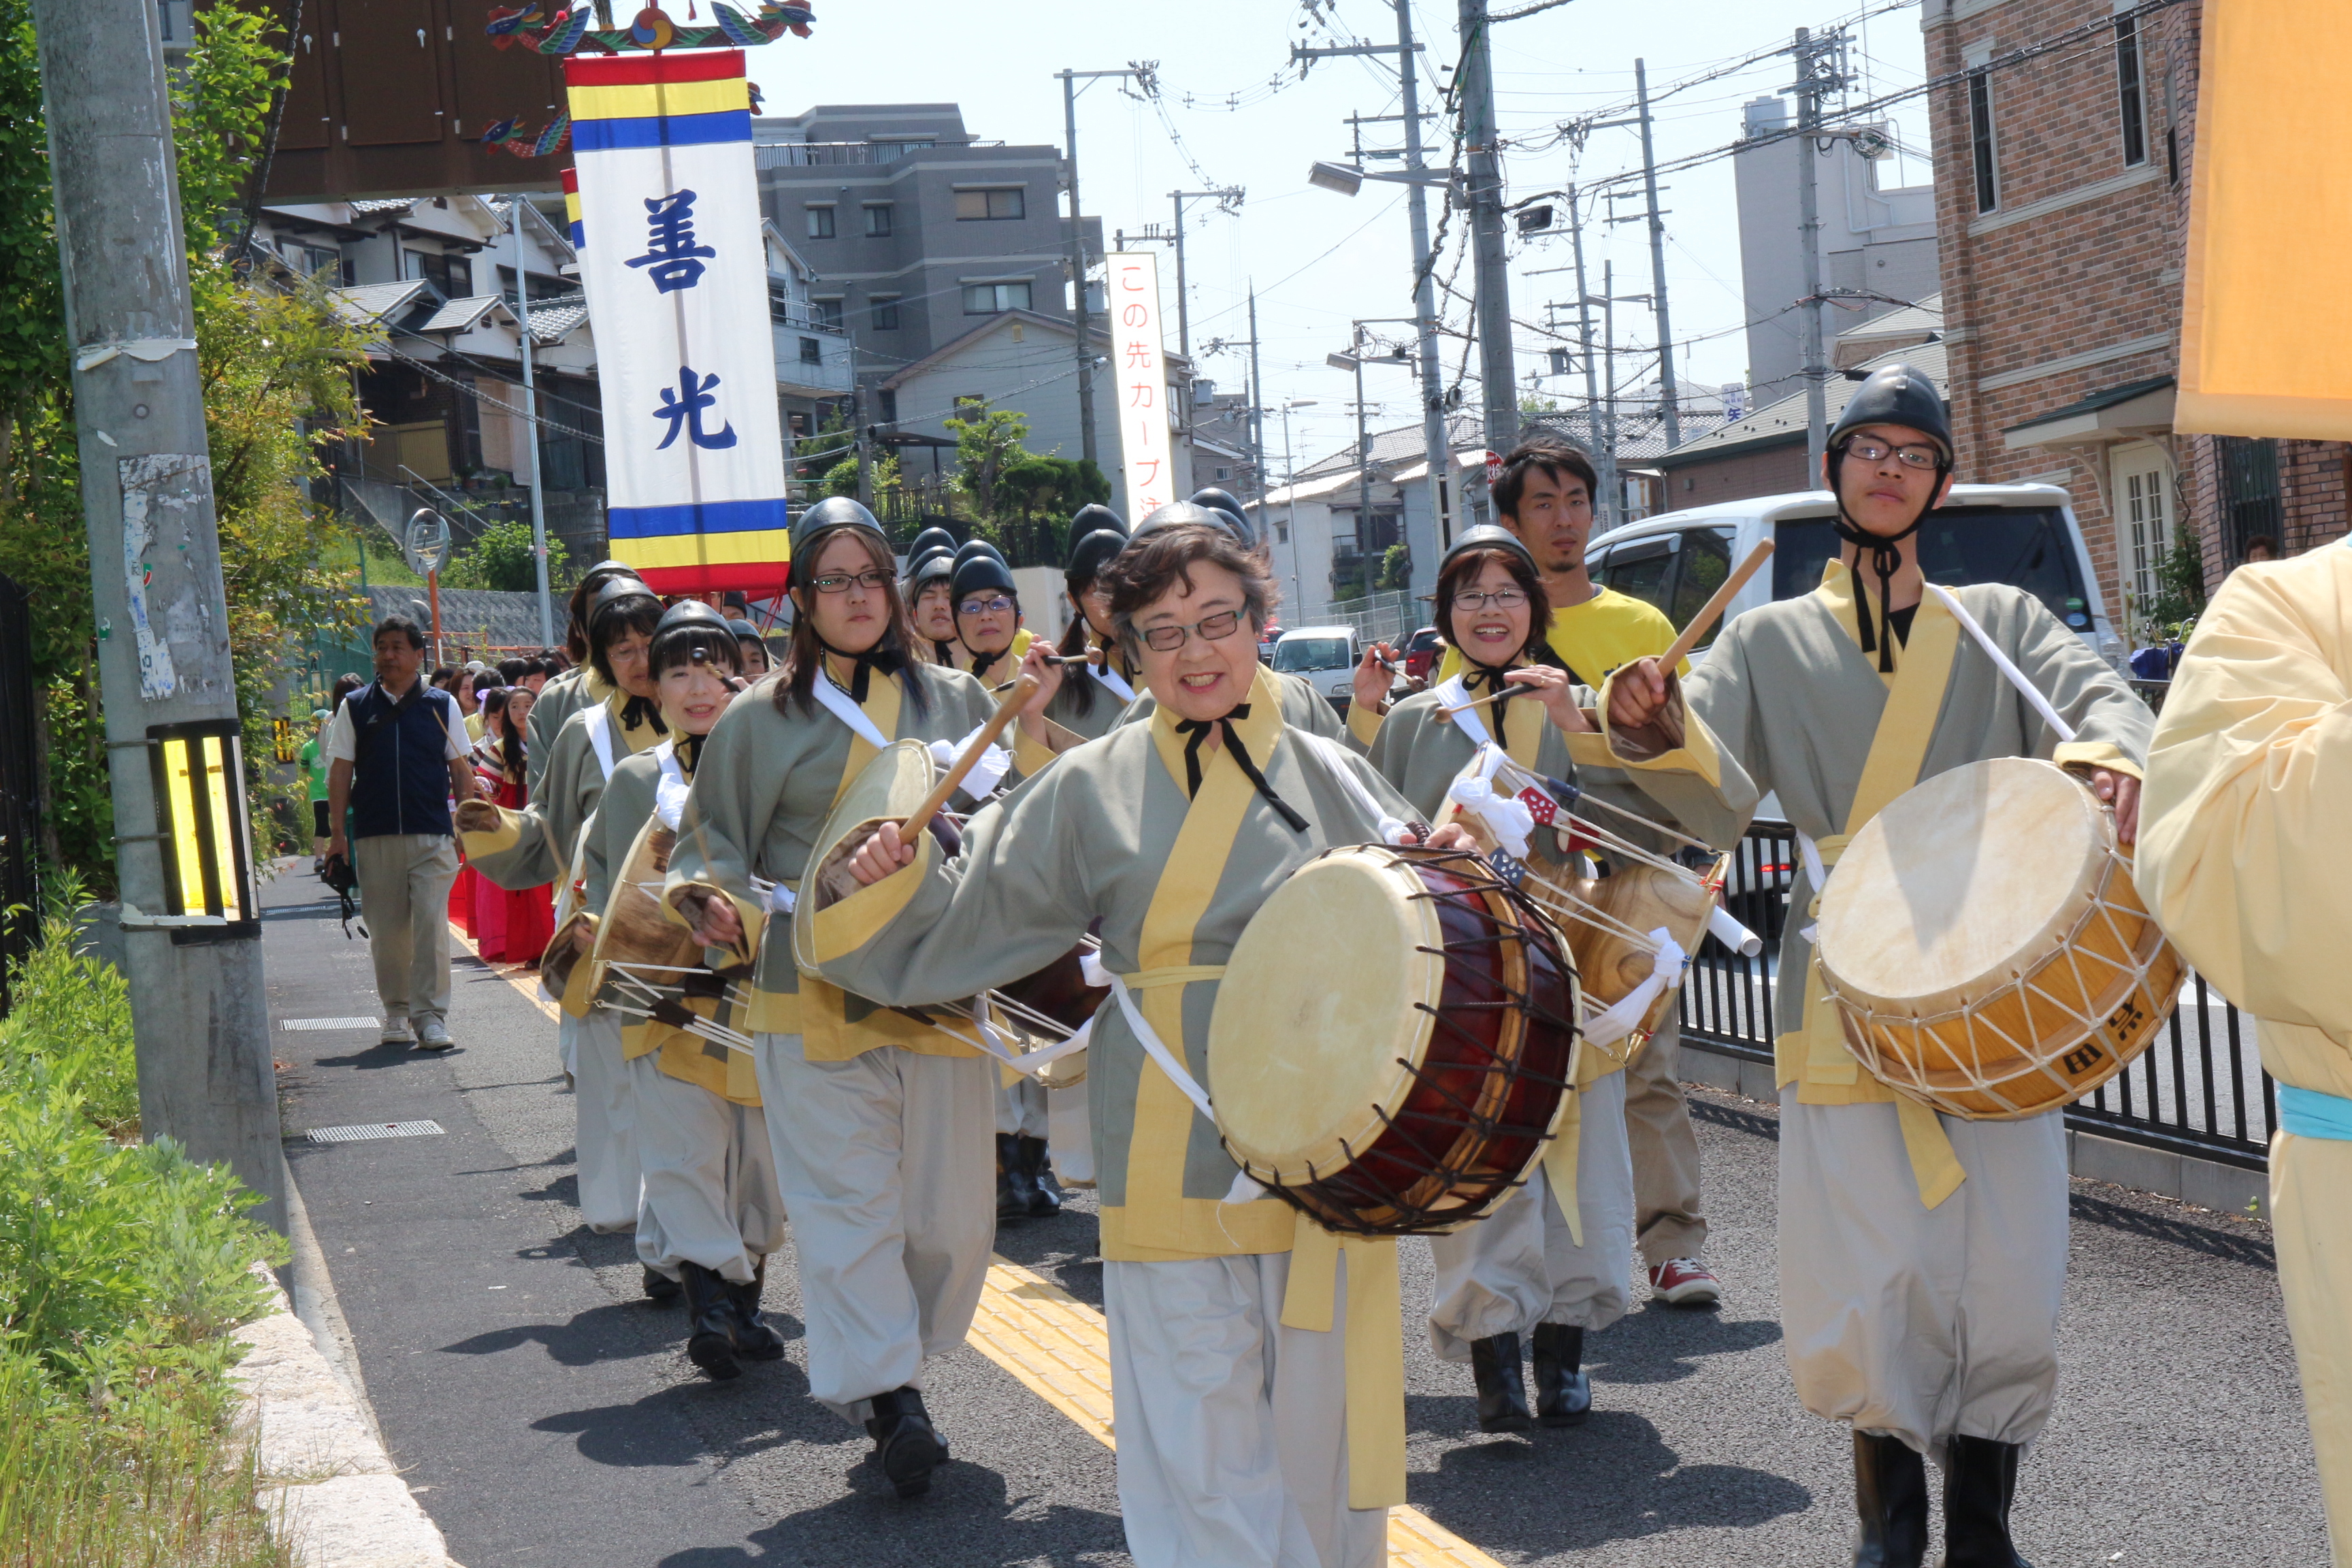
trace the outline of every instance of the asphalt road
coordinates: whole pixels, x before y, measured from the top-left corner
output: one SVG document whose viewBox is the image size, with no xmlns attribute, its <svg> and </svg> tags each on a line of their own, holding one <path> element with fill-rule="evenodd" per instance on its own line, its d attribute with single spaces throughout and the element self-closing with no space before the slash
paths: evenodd
<svg viewBox="0 0 2352 1568">
<path fill-rule="evenodd" d="M 729 1385 L 707 1384 L 682 1356 L 682 1314 L 643 1302 L 628 1239 L 586 1233 L 573 1205 L 571 1102 L 556 1065 L 553 1023 L 508 978 L 462 960 L 451 1022 L 461 1048 L 438 1058 L 376 1046 L 373 1029 L 277 1034 L 290 1163 L 330 1269 L 386 1443 L 464 1564 L 601 1568 L 1126 1563 L 1110 1453 L 994 1363 L 967 1348 L 935 1367 L 926 1398 L 957 1454 L 924 1500 L 898 1503 L 866 1457 L 866 1438 L 806 1399 L 790 1254 L 772 1262 L 768 1300 L 792 1350 Z M 1430 1289 L 1426 1246 L 1404 1245 L 1410 1493 L 1419 1510 L 1501 1562 L 1635 1567 L 1846 1563 L 1851 1492 L 1843 1432 L 1798 1407 L 1780 1349 L 1771 1254 L 1776 1120 L 1769 1107 L 1710 1093 L 1696 1098 L 1713 1231 L 1707 1257 L 1730 1287 L 1720 1311 L 1641 1309 L 1590 1344 L 1597 1411 L 1585 1427 L 1496 1439 L 1474 1432 L 1468 1372 L 1434 1362 L 1417 1318 Z M 2076 1183 L 2062 1390 L 2050 1432 L 2026 1461 L 2017 1513 L 2020 1545 L 2038 1568 L 2114 1563 L 2323 1565 L 2326 1531 L 2264 1226 L 2105 1186 Z M 265 954 L 276 1018 L 363 1016 L 375 1007 L 364 942 L 344 938 L 316 880 L 297 871 L 266 889 Z M 1058 1220 L 1007 1226 L 997 1249 L 1098 1307 L 1094 1218 L 1083 1196 Z M 420 1119 L 439 1122 L 443 1135 L 323 1144 L 298 1136 L 313 1128 Z"/>
</svg>

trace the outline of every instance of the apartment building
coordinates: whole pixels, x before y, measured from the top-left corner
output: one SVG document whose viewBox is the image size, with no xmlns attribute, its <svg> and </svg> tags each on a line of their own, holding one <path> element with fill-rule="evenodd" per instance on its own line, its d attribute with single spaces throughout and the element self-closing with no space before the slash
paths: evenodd
<svg viewBox="0 0 2352 1568">
<path fill-rule="evenodd" d="M 1927 74 L 1968 73 L 1931 100 L 1946 325 L 1943 334 L 1964 479 L 2047 481 L 2069 489 L 2117 624 L 2143 632 L 2137 608 L 2155 595 L 2157 560 L 2184 530 L 2200 540 L 2208 582 L 2218 582 L 2260 536 L 2289 553 L 2345 534 L 2352 448 L 2339 443 L 2176 435 L 2172 426 L 2187 223 L 2196 165 L 2194 135 L 2202 5 L 2191 0 L 2139 16 L 2125 0 L 1927 0 Z M 2070 40 L 2013 64 L 2002 58 L 2037 42 Z M 2295 302 L 2279 301 L 2283 331 Z"/>
</svg>

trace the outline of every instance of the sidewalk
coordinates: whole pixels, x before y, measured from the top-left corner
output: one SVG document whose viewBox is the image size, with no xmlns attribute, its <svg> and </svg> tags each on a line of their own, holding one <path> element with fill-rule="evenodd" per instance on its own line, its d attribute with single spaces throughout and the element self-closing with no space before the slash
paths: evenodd
<svg viewBox="0 0 2352 1568">
<path fill-rule="evenodd" d="M 441 1058 L 375 1046 L 373 1028 L 278 1033 L 290 1163 L 333 1278 L 388 1448 L 467 1568 L 561 1563 L 566 1568 L 1126 1563 L 1109 1449 L 1074 1419 L 973 1347 L 940 1363 L 926 1395 L 957 1454 L 922 1503 L 898 1504 L 866 1456 L 866 1439 L 806 1400 L 790 1254 L 772 1263 L 769 1298 L 791 1352 L 729 1385 L 704 1383 L 680 1353 L 681 1315 L 644 1305 L 627 1238 L 585 1234 L 572 1207 L 572 1108 L 556 1065 L 553 1023 L 516 984 L 466 959 L 450 1022 L 461 1048 Z M 1717 1236 L 1708 1254 L 1732 1292 L 1719 1314 L 1641 1309 L 1591 1343 L 1597 1412 L 1584 1428 L 1495 1439 L 1472 1432 L 1469 1373 L 1433 1361 L 1417 1315 L 1430 1290 L 1427 1247 L 1403 1246 L 1412 1501 L 1438 1523 L 1502 1562 L 1666 1568 L 1711 1563 L 1838 1564 L 1849 1550 L 1849 1480 L 1843 1431 L 1802 1414 L 1790 1389 L 1774 1319 L 1772 1224 L 1776 1121 L 1769 1107 L 1711 1094 L 1700 1100 L 1700 1139 Z M 2325 1530 L 2263 1226 L 2078 1181 L 2061 1394 L 2049 1436 L 2027 1460 L 2019 1509 L 2020 1546 L 2038 1566 L 2324 1563 Z M 317 882 L 298 871 L 267 888 L 266 958 L 278 1019 L 352 1017 L 374 1009 L 364 942 L 344 939 Z M 1007 1226 L 997 1249 L 1098 1311 L 1102 1286 L 1084 1195 L 1062 1219 Z M 440 1135 L 314 1145 L 294 1135 L 311 1128 L 426 1119 Z"/>
</svg>

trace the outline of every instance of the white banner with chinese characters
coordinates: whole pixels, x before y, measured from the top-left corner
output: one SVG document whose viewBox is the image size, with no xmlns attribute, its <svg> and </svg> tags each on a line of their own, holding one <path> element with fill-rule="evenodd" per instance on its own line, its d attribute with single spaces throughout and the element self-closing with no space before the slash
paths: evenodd
<svg viewBox="0 0 2352 1568">
<path fill-rule="evenodd" d="M 1138 522 L 1156 508 L 1189 495 L 1187 478 L 1173 473 L 1167 380 L 1155 255 L 1116 251 L 1107 256 L 1107 307 L 1111 344 L 1110 369 L 1129 523 Z"/>
<path fill-rule="evenodd" d="M 787 522 L 767 267 L 740 51 L 567 59 L 566 73 L 573 124 L 583 284 L 593 311 L 603 413 L 612 550 L 661 592 L 772 591 L 782 585 Z"/>
</svg>

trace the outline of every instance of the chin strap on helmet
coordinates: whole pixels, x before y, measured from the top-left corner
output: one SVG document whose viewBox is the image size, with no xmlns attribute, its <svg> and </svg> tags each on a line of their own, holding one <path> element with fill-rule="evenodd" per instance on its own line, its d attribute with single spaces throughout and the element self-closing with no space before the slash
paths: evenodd
<svg viewBox="0 0 2352 1568">
<path fill-rule="evenodd" d="M 1859 554 L 1850 566 L 1856 605 L 1857 630 L 1861 652 L 1878 654 L 1881 673 L 1893 672 L 1893 633 L 1890 605 L 1892 578 L 1902 563 L 1898 542 L 1916 534 L 1936 505 L 1937 495 L 1952 468 L 1948 459 L 1939 460 L 1928 500 L 1909 525 L 1891 536 L 1864 531 L 1848 516 L 1841 487 L 1833 483 L 1831 488 L 1838 510 L 1832 525 L 1837 537 L 1848 543 L 1868 548 L 1871 567 L 1878 581 L 1877 606 L 1878 625 L 1874 634 L 1870 598 L 1864 583 Z M 1832 452 L 1841 476 L 1844 458 L 1844 443 Z"/>
</svg>

